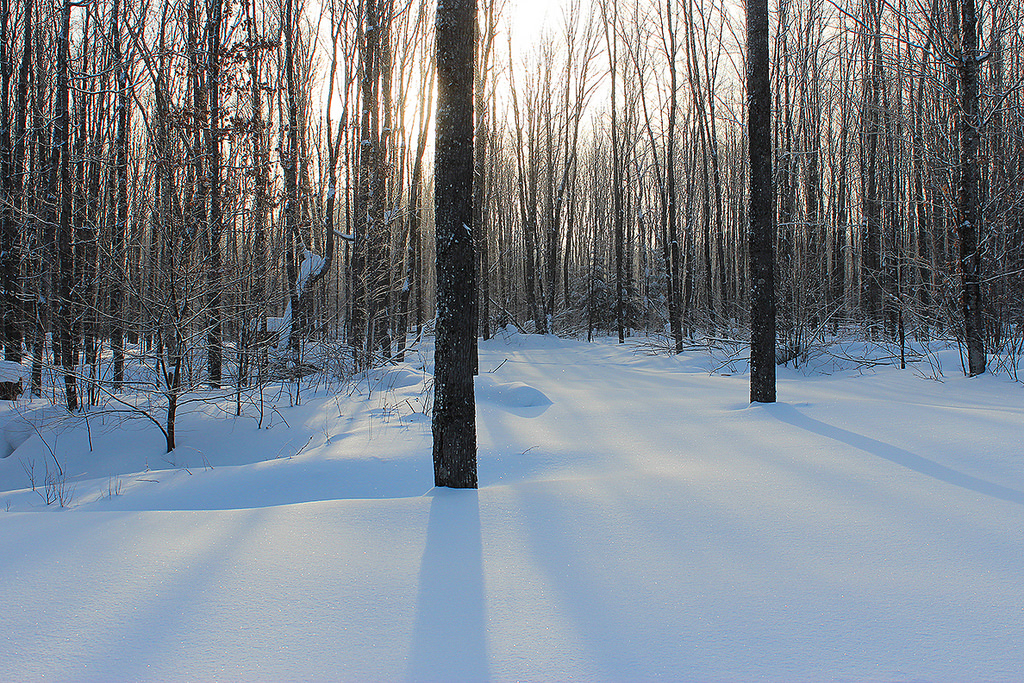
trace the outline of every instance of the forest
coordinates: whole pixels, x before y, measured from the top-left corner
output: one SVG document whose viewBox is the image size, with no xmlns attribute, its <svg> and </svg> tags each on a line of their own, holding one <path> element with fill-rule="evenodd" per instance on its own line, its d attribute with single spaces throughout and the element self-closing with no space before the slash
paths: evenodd
<svg viewBox="0 0 1024 683">
<path fill-rule="evenodd" d="M 49 395 L 72 411 L 132 389 L 125 362 L 152 366 L 157 390 L 170 404 L 197 387 L 229 389 L 318 370 L 349 372 L 403 357 L 406 345 L 432 321 L 434 284 L 432 169 L 435 82 L 432 3 L 403 0 L 180 0 L 0 1 L 0 269 L 4 358 L 32 366 L 27 392 Z M 745 338 L 749 335 L 748 164 L 744 122 L 745 46 L 743 7 L 713 0 L 570 1 L 526 35 L 512 35 L 514 3 L 481 3 L 476 37 L 474 199 L 478 336 L 487 339 L 504 325 L 547 335 L 658 334 L 677 352 L 696 340 Z M 966 375 L 985 371 L 985 354 L 1014 357 L 1024 344 L 1022 299 L 1024 194 L 1021 6 L 1016 0 L 780 0 L 769 5 L 777 363 L 799 365 L 811 347 L 839 338 L 893 342 L 905 353 L 909 339 L 958 341 L 970 350 Z"/>
<path fill-rule="evenodd" d="M 279 681 L 1019 681 L 1024 670 L 1024 455 L 1022 451 L 1024 335 L 1022 12 L 1019 0 L 612 0 L 0 0 L 0 630 L 0 680 Z"/>
</svg>

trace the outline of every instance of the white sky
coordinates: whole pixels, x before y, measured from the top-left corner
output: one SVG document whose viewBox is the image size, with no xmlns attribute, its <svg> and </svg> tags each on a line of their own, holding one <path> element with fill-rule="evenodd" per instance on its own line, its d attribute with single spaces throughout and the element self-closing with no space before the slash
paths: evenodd
<svg viewBox="0 0 1024 683">
<path fill-rule="evenodd" d="M 557 31 L 563 20 L 563 9 L 569 5 L 569 0 L 508 0 L 505 12 L 511 33 L 513 49 L 520 52 L 527 50 L 534 45 L 545 30 Z M 580 0 L 580 4 L 585 7 L 590 4 L 590 0 Z M 508 38 L 502 38 L 502 44 Z"/>
</svg>

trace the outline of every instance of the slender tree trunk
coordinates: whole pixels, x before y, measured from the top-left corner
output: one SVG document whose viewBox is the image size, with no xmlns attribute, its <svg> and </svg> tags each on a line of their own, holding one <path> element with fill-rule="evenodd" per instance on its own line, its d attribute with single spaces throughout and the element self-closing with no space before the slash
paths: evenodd
<svg viewBox="0 0 1024 683">
<path fill-rule="evenodd" d="M 210 0 L 208 6 L 207 29 L 207 89 L 209 124 L 207 129 L 206 146 L 209 193 L 208 198 L 208 241 L 209 263 L 206 268 L 208 317 L 207 352 L 208 378 L 211 386 L 218 389 L 221 385 L 223 357 L 223 316 L 222 305 L 223 269 L 221 245 L 223 229 L 221 187 L 220 92 L 220 56 L 223 0 Z"/>
<path fill-rule="evenodd" d="M 70 168 L 71 160 L 69 125 L 70 66 L 69 61 L 71 0 L 65 0 L 61 10 L 61 26 L 57 46 L 57 80 L 55 88 L 55 103 L 52 153 L 59 157 L 53 162 L 57 166 L 59 182 L 51 182 L 51 189 L 59 188 L 59 203 L 57 233 L 57 304 L 59 308 L 56 316 L 55 353 L 64 373 L 66 406 L 70 413 L 78 409 L 77 385 L 75 372 L 76 368 L 73 339 L 72 286 L 74 275 L 74 256 L 72 238 L 72 193 Z"/>
<path fill-rule="evenodd" d="M 485 340 L 490 338 L 489 303 L 489 269 L 487 244 L 489 229 L 486 221 L 488 164 L 488 131 L 487 108 L 485 100 L 495 29 L 493 4 L 488 3 L 483 20 L 482 32 L 478 36 L 479 57 L 477 61 L 474 100 L 476 123 L 474 159 L 474 187 L 473 212 L 480 292 L 475 302 L 474 319 L 474 329 L 480 330 Z M 474 334 L 474 373 L 479 372 L 476 345 L 476 334 Z"/>
<path fill-rule="evenodd" d="M 876 334 L 882 314 L 881 234 L 882 230 L 882 204 L 879 186 L 879 160 L 880 148 L 883 75 L 880 29 L 877 5 L 873 5 L 871 21 L 874 28 L 874 34 L 864 38 L 870 43 L 866 49 L 866 61 L 870 63 L 870 76 L 866 83 L 864 138 L 864 163 L 866 168 L 863 181 L 864 193 L 864 223 L 862 277 L 865 288 L 865 311 L 872 334 Z"/>
<path fill-rule="evenodd" d="M 252 147 L 253 179 L 253 192 L 251 222 L 253 252 L 249 258 L 252 264 L 251 299 L 251 308 L 256 318 L 255 322 L 248 323 L 256 333 L 263 334 L 267 332 L 265 295 L 266 289 L 265 271 L 267 262 L 266 235 L 269 200 L 268 160 L 265 126 L 263 119 L 263 103 L 261 81 L 261 50 L 257 49 L 255 0 L 247 0 L 246 5 L 248 39 L 253 48 L 249 64 L 251 120 L 250 138 Z"/>
<path fill-rule="evenodd" d="M 282 29 L 284 42 L 287 118 L 287 147 L 282 159 L 283 173 L 285 236 L 286 244 L 286 273 L 291 321 L 288 347 L 292 362 L 297 365 L 300 360 L 302 338 L 305 332 L 298 277 L 300 264 L 300 255 L 297 251 L 302 247 L 298 224 L 300 207 L 298 187 L 299 141 L 299 118 L 294 55 L 295 47 L 297 19 L 294 15 L 294 0 L 286 0 Z"/>
<path fill-rule="evenodd" d="M 112 234 L 111 249 L 112 272 L 110 276 L 109 307 L 109 330 L 113 367 L 112 381 L 115 390 L 121 389 L 124 379 L 124 330 L 125 310 L 123 298 L 123 287 L 128 272 L 125 260 L 125 243 L 128 232 L 129 209 L 128 194 L 128 155 L 129 151 L 131 99 L 129 69 L 122 52 L 120 29 L 123 18 L 119 12 L 120 2 L 115 0 L 112 17 L 113 25 L 112 47 L 118 95 L 116 117 L 114 182 L 115 204 L 115 223 Z"/>
<path fill-rule="evenodd" d="M 12 138 L 8 148 L 10 152 L 10 162 L 2 171 L 2 181 L 7 189 L 0 211 L 3 219 L 0 229 L 0 267 L 2 274 L 3 300 L 3 337 L 6 360 L 20 363 L 22 359 L 23 327 L 24 312 L 21 301 L 21 287 L 18 279 L 21 257 L 21 250 L 19 242 L 19 225 L 24 225 L 26 158 L 26 148 L 29 80 L 32 54 L 33 16 L 33 0 L 25 0 L 23 24 L 23 47 L 17 81 Z M 8 118 L 4 114 L 4 125 L 6 130 Z M 10 68 L 5 64 L 4 69 Z"/>
<path fill-rule="evenodd" d="M 15 210 L 13 142 L 11 128 L 12 118 L 10 109 L 14 59 L 10 51 L 16 40 L 7 38 L 15 29 L 10 24 L 13 17 L 10 6 L 10 0 L 0 0 L 0 251 L 0 265 L 3 289 L 2 310 L 2 340 L 5 350 L 5 359 L 10 361 L 15 354 L 20 358 L 20 345 L 15 353 L 10 335 L 14 327 L 16 299 L 13 289 L 17 280 L 17 263 L 13 262 L 10 255 L 17 237 Z M 26 32 L 31 21 L 26 17 Z"/>
<path fill-rule="evenodd" d="M 681 353 L 683 349 L 682 306 L 680 287 L 680 263 L 681 255 L 678 234 L 678 218 L 675 164 L 676 149 L 675 122 L 677 103 L 675 81 L 675 69 L 673 65 L 670 69 L 672 76 L 671 98 L 666 147 L 666 201 L 667 205 L 666 218 L 666 238 L 669 250 L 666 277 L 668 284 L 670 327 L 676 353 Z"/>
<path fill-rule="evenodd" d="M 619 343 L 625 343 L 625 304 L 624 235 L 623 194 L 621 171 L 620 133 L 617 117 L 616 83 L 617 79 L 617 6 L 613 3 L 616 8 L 608 26 L 609 18 L 605 16 L 610 78 L 611 133 L 612 197 L 616 282 L 615 311 L 616 323 Z"/>
<path fill-rule="evenodd" d="M 430 75 L 426 98 L 421 104 L 418 129 L 419 133 L 411 177 L 409 182 L 410 214 L 407 225 L 405 273 L 400 306 L 403 318 L 402 331 L 399 341 L 398 361 L 404 360 L 405 341 L 410 325 L 410 316 L 419 335 L 421 320 L 420 294 L 422 287 L 420 280 L 421 230 L 423 208 L 423 168 L 433 104 L 434 85 L 436 73 L 433 67 L 433 56 L 431 56 L 428 70 Z"/>
</svg>

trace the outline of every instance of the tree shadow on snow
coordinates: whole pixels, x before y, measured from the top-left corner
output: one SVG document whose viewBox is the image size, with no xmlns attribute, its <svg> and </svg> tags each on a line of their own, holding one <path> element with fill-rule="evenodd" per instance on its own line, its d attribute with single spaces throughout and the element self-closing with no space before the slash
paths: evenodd
<svg viewBox="0 0 1024 683">
<path fill-rule="evenodd" d="M 421 564 L 415 622 L 408 672 L 408 679 L 420 681 L 484 681 L 489 679 L 485 610 L 480 517 L 477 491 L 435 488 L 432 493 L 425 548 Z"/>
<path fill-rule="evenodd" d="M 400 458 L 329 458 L 304 461 L 281 459 L 244 466 L 154 471 L 139 475 L 128 475 L 119 479 L 134 487 L 123 494 L 96 501 L 96 509 L 125 511 L 253 509 L 320 501 L 364 499 L 375 500 L 418 497 L 428 491 L 431 474 L 429 459 L 413 456 Z"/>
<path fill-rule="evenodd" d="M 898 465 L 943 482 L 994 498 L 1024 506 L 1024 493 L 962 473 L 906 450 L 823 422 L 807 416 L 791 405 L 779 403 L 768 407 L 770 414 L 780 421 L 793 426 L 848 445 Z"/>
</svg>

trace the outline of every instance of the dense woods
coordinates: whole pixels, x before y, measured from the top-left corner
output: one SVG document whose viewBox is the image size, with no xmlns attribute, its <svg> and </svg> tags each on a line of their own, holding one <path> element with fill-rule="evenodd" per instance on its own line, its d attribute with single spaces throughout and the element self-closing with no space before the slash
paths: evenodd
<svg viewBox="0 0 1024 683">
<path fill-rule="evenodd" d="M 435 98 L 434 3 L 417 1 L 161 0 L 0 0 L 0 295 L 4 358 L 32 366 L 30 392 L 59 400 L 71 410 L 139 391 L 163 397 L 168 448 L 173 448 L 173 414 L 180 397 L 203 386 L 238 392 L 271 376 L 294 377 L 315 368 L 342 373 L 400 357 L 434 317 L 433 136 Z M 696 0 L 572 1 L 559 17 L 511 46 L 507 25 L 514 5 L 482 6 L 477 18 L 474 213 L 479 335 L 506 325 L 548 334 L 658 333 L 676 350 L 693 341 L 750 335 L 751 268 L 747 256 L 748 210 L 744 16 L 735 4 Z M 963 344 L 966 373 L 984 373 L 988 356 L 1024 345 L 1022 15 L 1019 1 L 772 0 L 768 5 L 777 362 L 797 364 L 813 345 L 847 334 L 893 344 L 955 338 Z"/>
</svg>

